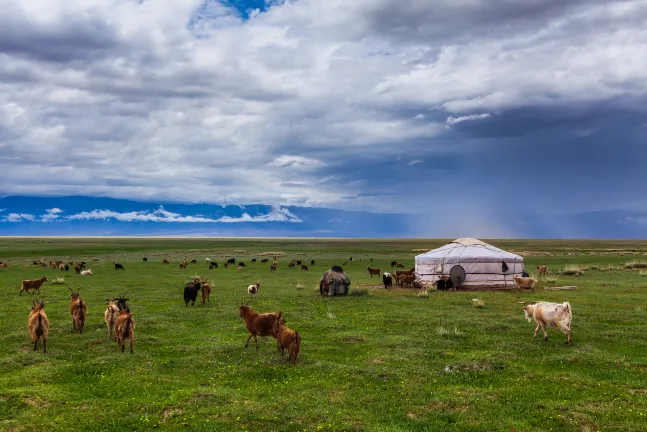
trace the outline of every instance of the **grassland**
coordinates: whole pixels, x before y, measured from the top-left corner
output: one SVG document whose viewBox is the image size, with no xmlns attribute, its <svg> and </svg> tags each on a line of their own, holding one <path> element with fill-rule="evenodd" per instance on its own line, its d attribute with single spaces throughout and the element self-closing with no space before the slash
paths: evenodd
<svg viewBox="0 0 647 432">
<path fill-rule="evenodd" d="M 364 269 L 372 256 L 373 265 L 385 269 L 392 258 L 413 265 L 414 250 L 439 247 L 445 240 L 240 240 L 63 239 L 0 239 L 0 259 L 11 264 L 0 272 L 0 429 L 50 431 L 88 430 L 407 431 L 429 430 L 484 431 L 647 431 L 647 341 L 645 335 L 647 312 L 647 278 L 638 263 L 647 261 L 647 242 L 539 241 L 490 241 L 499 247 L 524 254 L 527 270 L 541 263 L 549 266 L 549 276 L 537 285 L 577 285 L 575 291 L 497 292 L 430 292 L 428 297 L 419 297 L 415 291 L 368 289 L 369 295 L 323 299 L 314 291 L 324 270 L 353 256 L 357 261 L 344 266 L 356 287 L 377 285 Z M 246 332 L 236 307 L 246 296 L 246 285 L 261 280 L 261 290 L 252 304 L 257 311 L 284 311 L 289 326 L 302 334 L 302 352 L 296 368 L 283 362 L 272 339 L 260 340 L 260 351 L 244 347 Z M 534 326 L 524 321 L 518 300 L 570 301 L 573 309 L 573 346 L 564 345 L 564 335 L 549 329 L 549 341 L 532 340 Z M 30 296 L 17 296 L 21 279 L 65 277 L 66 285 L 46 284 L 41 292 L 51 324 L 48 354 L 31 351 L 26 325 Z M 119 353 L 103 322 L 104 298 L 126 292 L 136 321 L 135 354 Z M 209 304 L 185 307 L 182 298 L 183 283 L 196 273 L 206 277 L 216 285 Z M 85 333 L 72 334 L 68 287 L 79 288 L 90 308 Z M 32 259 L 86 260 L 96 276 L 88 277 L 32 266 Z M 221 262 L 229 255 L 249 263 L 242 273 L 231 268 L 208 271 L 205 257 Z M 264 264 L 249 264 L 250 258 L 277 251 L 281 265 L 275 274 Z M 289 259 L 315 259 L 309 273 L 285 266 Z M 563 276 L 565 266 L 579 266 L 582 276 Z M 184 258 L 199 260 L 184 271 L 176 265 Z M 109 262 L 113 259 L 125 266 L 126 271 L 115 271 Z M 486 303 L 477 309 L 471 302 L 476 296 Z M 161 259 L 168 258 L 173 265 L 164 266 Z"/>
</svg>

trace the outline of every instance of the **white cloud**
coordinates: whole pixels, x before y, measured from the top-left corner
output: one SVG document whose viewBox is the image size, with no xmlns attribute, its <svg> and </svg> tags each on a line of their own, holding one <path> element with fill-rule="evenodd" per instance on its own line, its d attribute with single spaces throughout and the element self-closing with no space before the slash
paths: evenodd
<svg viewBox="0 0 647 432">
<path fill-rule="evenodd" d="M 422 164 L 425 161 L 418 159 L 416 159 L 411 161 L 407 164 L 410 165 Z"/>
<path fill-rule="evenodd" d="M 4 219 L 5 222 L 14 222 L 31 221 L 35 221 L 35 219 L 34 215 L 22 213 L 9 213 Z"/>
<path fill-rule="evenodd" d="M 271 166 L 283 167 L 306 168 L 322 167 L 324 164 L 322 161 L 314 159 L 301 156 L 295 156 L 284 155 L 280 156 L 270 163 Z"/>
<path fill-rule="evenodd" d="M 476 114 L 458 117 L 453 117 L 451 116 L 447 118 L 446 123 L 448 125 L 452 125 L 460 123 L 466 121 L 470 121 L 482 119 L 487 118 L 491 116 L 489 113 L 485 113 L 481 114 Z"/>
<path fill-rule="evenodd" d="M 46 214 L 42 215 L 41 214 L 40 220 L 43 222 L 48 222 L 53 221 L 59 218 L 59 214 L 63 212 L 64 211 L 58 208 L 52 208 L 50 209 L 46 209 Z"/>
</svg>

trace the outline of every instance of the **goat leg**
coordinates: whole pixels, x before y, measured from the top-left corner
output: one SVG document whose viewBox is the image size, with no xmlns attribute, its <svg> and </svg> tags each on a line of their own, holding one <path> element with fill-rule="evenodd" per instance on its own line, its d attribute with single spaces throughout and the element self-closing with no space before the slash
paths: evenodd
<svg viewBox="0 0 647 432">
<path fill-rule="evenodd" d="M 134 353 L 133 348 L 134 336 L 132 332 L 131 333 L 129 337 L 130 349 L 131 354 L 133 354 Z"/>
<path fill-rule="evenodd" d="M 535 329 L 533 338 L 537 338 L 537 335 L 540 328 L 540 324 L 538 323 L 537 322 L 537 327 Z"/>
<path fill-rule="evenodd" d="M 254 339 L 256 346 L 256 350 L 258 353 L 259 349 L 258 343 L 256 335 L 254 335 Z"/>
<path fill-rule="evenodd" d="M 250 340 L 251 339 L 253 335 L 251 334 L 250 334 L 247 339 L 245 346 L 245 348 L 247 348 Z"/>
</svg>

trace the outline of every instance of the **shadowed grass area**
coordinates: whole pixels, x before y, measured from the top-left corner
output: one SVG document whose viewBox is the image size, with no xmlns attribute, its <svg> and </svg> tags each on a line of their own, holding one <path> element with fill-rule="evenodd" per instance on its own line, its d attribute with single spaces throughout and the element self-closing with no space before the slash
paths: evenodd
<svg viewBox="0 0 647 432">
<path fill-rule="evenodd" d="M 440 292 L 432 290 L 422 299 L 415 290 L 372 288 L 382 282 L 369 276 L 366 265 L 387 270 L 392 259 L 412 267 L 416 249 L 431 249 L 447 242 L 438 240 L 71 239 L 0 239 L 0 260 L 10 262 L 0 273 L 0 430 L 133 430 L 364 431 L 461 430 L 465 431 L 532 430 L 605 430 L 644 431 L 647 417 L 647 341 L 644 337 L 647 303 L 647 282 L 638 269 L 624 269 L 625 262 L 644 262 L 647 242 L 539 241 L 489 241 L 498 247 L 525 254 L 526 268 L 547 264 L 550 277 L 540 279 L 534 292 Z M 300 332 L 303 347 L 296 367 L 284 363 L 273 339 L 259 339 L 260 351 L 243 347 L 248 334 L 236 308 L 247 296 L 247 285 L 259 281 L 262 286 L 250 305 L 258 312 L 284 311 L 288 326 Z M 525 321 L 518 300 L 570 301 L 573 309 L 573 346 L 565 346 L 565 336 L 551 327 L 548 342 L 532 339 L 534 325 Z M 18 294 L 21 279 L 65 277 L 64 284 L 45 283 L 41 293 L 51 325 L 47 354 L 31 351 L 26 323 L 31 296 Z M 126 294 L 135 320 L 135 353 L 119 353 L 103 322 L 104 298 Z M 317 286 L 323 270 L 346 261 L 353 288 L 364 295 L 321 299 Z M 208 278 L 213 287 L 210 303 L 184 307 L 183 283 L 197 274 Z M 32 265 L 32 259 L 86 260 L 96 275 L 87 277 Z M 88 306 L 88 319 L 83 334 L 72 333 L 68 287 L 79 289 Z M 229 256 L 248 265 L 240 272 L 234 267 L 208 270 L 207 257 L 222 264 Z M 559 273 L 559 285 L 578 285 L 575 291 L 545 291 Z M 276 273 L 259 259 L 274 251 L 280 263 Z M 590 269 L 578 277 L 561 274 L 567 265 Z M 307 260 L 310 271 L 286 267 L 291 259 Z M 181 270 L 178 265 L 184 258 L 198 261 Z M 125 266 L 124 272 L 112 269 L 112 259 Z M 475 307 L 475 296 L 485 307 Z"/>
</svg>

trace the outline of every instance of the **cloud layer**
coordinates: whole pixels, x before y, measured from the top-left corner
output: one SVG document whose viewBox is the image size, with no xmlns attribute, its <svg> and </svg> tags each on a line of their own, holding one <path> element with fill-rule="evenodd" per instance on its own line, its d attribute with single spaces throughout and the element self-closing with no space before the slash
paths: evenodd
<svg viewBox="0 0 647 432">
<path fill-rule="evenodd" d="M 513 202 L 524 201 L 538 213 L 555 207 L 568 211 L 622 208 L 645 210 L 646 204 L 635 196 L 636 184 L 645 184 L 644 109 L 647 92 L 647 4 L 643 1 L 539 1 L 476 0 L 471 2 L 411 0 L 404 5 L 390 0 L 273 1 L 254 11 L 257 2 L 94 0 L 73 3 L 66 0 L 0 1 L 0 169 L 9 181 L 0 183 L 0 194 L 53 195 L 77 194 L 168 201 L 348 207 L 381 211 L 433 212 L 450 201 L 454 212 L 496 216 Z M 65 216 L 55 209 L 40 216 L 18 213 L 3 216 L 7 220 L 113 217 L 117 219 L 177 221 L 183 217 L 162 212 L 118 214 L 103 210 Z M 280 211 L 271 217 L 291 219 Z"/>
</svg>

